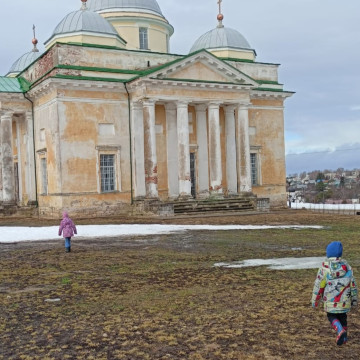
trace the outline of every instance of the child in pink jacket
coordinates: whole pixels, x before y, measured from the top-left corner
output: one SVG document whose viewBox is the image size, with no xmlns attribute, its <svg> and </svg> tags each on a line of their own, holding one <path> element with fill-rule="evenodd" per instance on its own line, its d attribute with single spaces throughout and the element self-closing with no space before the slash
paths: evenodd
<svg viewBox="0 0 360 360">
<path fill-rule="evenodd" d="M 60 237 L 63 233 L 63 237 L 65 238 L 65 251 L 67 252 L 71 252 L 71 237 L 73 237 L 75 233 L 76 234 L 77 234 L 77 230 L 75 225 L 73 221 L 69 217 L 67 212 L 63 212 L 63 220 L 61 221 L 58 233 Z"/>
</svg>

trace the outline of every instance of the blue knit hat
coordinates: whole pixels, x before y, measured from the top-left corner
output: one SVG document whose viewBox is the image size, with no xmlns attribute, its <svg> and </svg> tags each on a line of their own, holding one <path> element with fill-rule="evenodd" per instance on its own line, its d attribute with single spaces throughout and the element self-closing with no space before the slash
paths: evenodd
<svg viewBox="0 0 360 360">
<path fill-rule="evenodd" d="M 342 256 L 343 250 L 342 242 L 336 241 L 329 244 L 326 249 L 326 254 L 327 258 L 335 257 L 338 258 Z"/>
</svg>

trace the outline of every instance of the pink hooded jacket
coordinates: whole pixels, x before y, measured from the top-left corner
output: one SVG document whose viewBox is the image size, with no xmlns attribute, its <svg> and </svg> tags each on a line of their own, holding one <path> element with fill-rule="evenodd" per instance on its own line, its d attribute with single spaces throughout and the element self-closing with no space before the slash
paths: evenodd
<svg viewBox="0 0 360 360">
<path fill-rule="evenodd" d="M 71 219 L 69 217 L 67 212 L 64 212 L 63 215 L 63 220 L 61 221 L 58 234 L 59 234 L 60 237 L 63 232 L 63 237 L 66 238 L 74 236 L 74 234 L 77 234 L 77 230 L 75 225 Z"/>
</svg>

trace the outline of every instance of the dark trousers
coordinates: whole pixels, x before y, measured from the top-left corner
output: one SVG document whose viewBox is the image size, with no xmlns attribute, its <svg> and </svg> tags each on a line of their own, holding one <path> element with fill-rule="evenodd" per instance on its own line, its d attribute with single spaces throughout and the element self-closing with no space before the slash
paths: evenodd
<svg viewBox="0 0 360 360">
<path fill-rule="evenodd" d="M 347 313 L 327 313 L 328 320 L 329 320 L 331 324 L 332 324 L 334 320 L 339 320 L 343 328 L 347 329 Z"/>
</svg>

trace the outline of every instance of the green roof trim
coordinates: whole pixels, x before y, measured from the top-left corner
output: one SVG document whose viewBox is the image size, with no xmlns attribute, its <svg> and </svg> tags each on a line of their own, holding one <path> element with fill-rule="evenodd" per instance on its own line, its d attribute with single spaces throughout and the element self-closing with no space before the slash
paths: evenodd
<svg viewBox="0 0 360 360">
<path fill-rule="evenodd" d="M 86 47 L 100 48 L 104 49 L 117 50 L 128 52 L 132 52 L 154 54 L 163 55 L 184 57 L 184 55 L 177 54 L 173 54 L 161 52 L 148 51 L 144 50 L 132 50 L 118 47 L 114 46 L 106 45 L 91 44 L 87 43 L 65 42 L 56 42 L 47 50 L 49 50 L 54 46 L 58 45 L 56 44 L 65 45 L 77 46 Z"/>
<path fill-rule="evenodd" d="M 57 74 L 54 76 L 51 77 L 54 78 L 66 79 L 77 80 L 86 80 L 95 81 L 114 82 L 125 83 L 130 81 L 136 78 L 137 77 L 135 77 L 131 79 L 123 79 L 107 78 L 99 77 L 81 76 L 77 76 L 67 75 Z"/>
<path fill-rule="evenodd" d="M 202 52 L 205 52 L 215 59 L 222 62 L 233 69 L 234 71 L 243 75 L 247 78 L 257 83 L 257 81 L 248 75 L 244 73 L 230 64 L 229 64 L 221 59 L 221 58 L 217 57 L 208 51 L 204 49 L 200 49 L 200 50 L 194 52 L 182 57 L 183 58 L 176 59 L 170 62 L 164 64 L 156 68 L 154 68 L 150 70 L 144 71 L 143 76 L 145 76 L 160 70 L 167 67 L 171 66 L 195 55 Z"/>
<path fill-rule="evenodd" d="M 220 57 L 218 58 L 224 61 L 242 62 L 249 63 L 255 63 L 255 61 L 254 60 L 246 59 L 229 58 L 227 57 Z"/>
<path fill-rule="evenodd" d="M 253 86 L 252 84 L 240 83 L 229 82 L 215 81 L 201 80 L 193 79 L 189 79 L 171 78 L 166 78 L 160 79 L 156 78 L 152 78 L 152 79 L 170 81 L 188 82 L 193 83 L 199 83 L 218 84 L 234 85 L 241 86 Z"/>
<path fill-rule="evenodd" d="M 105 49 L 118 50 L 126 50 L 120 47 L 108 45 L 101 45 L 84 43 L 72 42 L 57 42 L 54 44 L 71 45 L 86 47 L 101 48 Z"/>
<path fill-rule="evenodd" d="M 1 76 L 0 79 L 0 93 L 22 93 L 24 92 L 22 88 L 21 84 L 18 78 L 9 77 L 5 77 Z"/>
<path fill-rule="evenodd" d="M 257 64 L 270 65 L 280 66 L 282 64 L 275 63 L 271 63 L 259 62 L 245 59 L 229 58 L 220 58 L 224 61 L 241 62 Z"/>
<path fill-rule="evenodd" d="M 18 77 L 18 80 L 20 84 L 21 88 L 23 91 L 25 93 L 30 90 L 31 84 L 31 83 L 22 77 Z"/>
<path fill-rule="evenodd" d="M 97 72 L 121 73 L 124 74 L 135 74 L 139 75 L 143 74 L 143 71 L 135 70 L 116 69 L 112 68 L 108 68 L 90 67 L 81 66 L 63 65 L 58 65 L 53 68 L 65 69 L 76 70 L 90 71 Z"/>
<path fill-rule="evenodd" d="M 279 85 L 284 85 L 280 83 L 279 83 L 276 81 L 260 80 L 255 80 L 260 84 L 264 84 Z"/>
<path fill-rule="evenodd" d="M 294 94 L 295 92 L 283 90 L 284 89 L 268 88 L 255 88 L 251 90 L 261 91 L 276 92 L 288 93 L 292 93 Z"/>
</svg>

